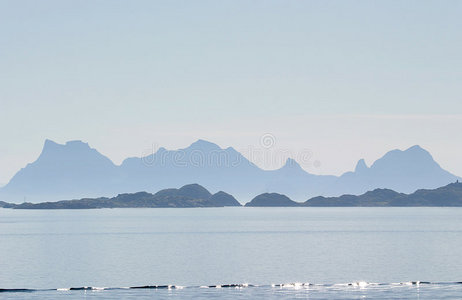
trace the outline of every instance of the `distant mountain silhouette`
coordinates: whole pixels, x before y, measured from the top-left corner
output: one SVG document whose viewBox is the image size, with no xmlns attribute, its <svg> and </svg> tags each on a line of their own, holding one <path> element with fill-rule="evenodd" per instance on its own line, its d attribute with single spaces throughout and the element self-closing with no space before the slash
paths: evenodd
<svg viewBox="0 0 462 300">
<path fill-rule="evenodd" d="M 394 150 L 387 153 L 381 158 L 374 162 L 369 169 L 363 160 L 359 161 L 354 172 L 348 172 L 342 175 L 335 184 L 336 195 L 343 194 L 358 194 L 378 188 L 386 188 L 405 193 L 410 193 L 420 188 L 427 188 L 431 189 L 439 187 L 455 181 L 460 178 L 444 170 L 435 162 L 430 153 L 418 146 L 414 146 L 404 151 L 398 150 Z"/>
<path fill-rule="evenodd" d="M 90 148 L 89 145 L 80 141 L 69 141 L 64 146 L 46 139 L 42 152 L 36 161 L 29 164 L 18 172 L 10 181 L 7 185 L 0 190 L 0 199 L 5 199 L 16 202 L 23 201 L 56 200 L 66 199 L 77 196 L 90 196 L 105 195 L 110 188 L 118 186 L 118 167 L 110 160 L 94 149 Z"/>
<path fill-rule="evenodd" d="M 115 165 L 105 156 L 81 141 L 71 141 L 63 145 L 47 140 L 38 159 L 20 170 L 7 185 L 0 189 L 0 201 L 20 203 L 26 201 L 30 202 L 51 201 L 105 196 L 110 197 L 119 194 L 142 191 L 153 192 L 170 187 L 179 187 L 195 181 L 212 192 L 226 191 L 236 196 L 241 202 L 247 202 L 255 195 L 267 192 L 283 193 L 299 201 L 315 196 L 336 196 L 344 194 L 353 194 L 358 195 L 377 188 L 386 188 L 407 193 L 423 188 L 432 189 L 455 181 L 460 178 L 444 170 L 436 163 L 428 152 L 418 146 L 412 147 L 404 151 L 394 150 L 389 152 L 368 168 L 363 159 L 359 161 L 355 170 L 339 176 L 313 175 L 303 170 L 294 159 L 288 159 L 284 166 L 276 170 L 262 170 L 231 147 L 224 149 L 213 143 L 200 139 L 186 148 L 175 150 L 160 149 L 153 154 L 140 158 L 128 158 L 119 166 Z"/>
</svg>

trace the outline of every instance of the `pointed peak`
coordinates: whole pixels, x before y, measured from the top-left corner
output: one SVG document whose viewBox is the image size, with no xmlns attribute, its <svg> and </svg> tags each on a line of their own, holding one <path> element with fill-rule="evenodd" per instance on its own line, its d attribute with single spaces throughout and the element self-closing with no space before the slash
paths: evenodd
<svg viewBox="0 0 462 300">
<path fill-rule="evenodd" d="M 44 146 L 58 145 L 57 143 L 49 139 L 46 139 L 44 143 Z"/>
<path fill-rule="evenodd" d="M 357 164 L 355 168 L 355 172 L 361 172 L 368 169 L 368 168 L 366 164 L 364 159 L 360 159 Z"/>
<path fill-rule="evenodd" d="M 420 158 L 422 159 L 433 160 L 433 158 L 431 154 L 426 150 L 420 146 L 419 145 L 415 145 L 403 151 L 401 150 L 392 151 L 389 153 L 393 153 L 394 152 L 399 153 L 407 157 Z"/>
<path fill-rule="evenodd" d="M 419 145 L 415 145 L 411 147 L 404 151 L 404 152 L 417 153 L 429 153 L 428 151 L 424 149 L 420 146 Z"/>
<path fill-rule="evenodd" d="M 286 161 L 284 167 L 300 167 L 300 165 L 293 159 L 289 157 Z"/>
<path fill-rule="evenodd" d="M 44 145 L 42 151 L 42 152 L 57 148 L 58 147 L 63 145 L 61 145 L 49 139 L 46 139 L 44 143 Z"/>
<path fill-rule="evenodd" d="M 414 145 L 410 147 L 406 150 L 423 150 L 423 148 L 419 145 Z"/>
<path fill-rule="evenodd" d="M 285 163 L 284 166 L 279 169 L 280 170 L 290 170 L 291 172 L 294 171 L 301 171 L 305 172 L 298 163 L 297 161 L 291 158 L 288 158 Z"/>
<path fill-rule="evenodd" d="M 230 146 L 230 147 L 225 148 L 224 150 L 231 152 L 239 152 L 237 150 Z"/>
<path fill-rule="evenodd" d="M 405 150 L 402 150 L 398 149 L 392 150 L 386 153 L 382 158 L 400 156 L 411 156 L 416 157 L 414 156 L 425 157 L 430 157 L 431 159 L 431 154 L 426 150 L 420 146 L 419 145 L 415 145 L 410 147 Z"/>
<path fill-rule="evenodd" d="M 49 139 L 46 139 L 44 143 L 44 145 L 42 149 L 42 155 L 45 153 L 57 151 L 56 150 L 63 146 L 63 145 L 57 143 Z"/>
</svg>

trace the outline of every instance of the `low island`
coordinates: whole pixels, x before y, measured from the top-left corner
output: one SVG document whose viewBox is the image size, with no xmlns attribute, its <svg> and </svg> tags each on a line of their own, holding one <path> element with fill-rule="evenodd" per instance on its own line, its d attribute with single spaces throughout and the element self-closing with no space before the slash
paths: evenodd
<svg viewBox="0 0 462 300">
<path fill-rule="evenodd" d="M 242 206 L 233 196 L 221 191 L 215 194 L 211 194 L 207 189 L 197 184 L 190 184 L 177 189 L 168 189 L 162 190 L 154 194 L 144 192 L 120 194 L 111 198 L 104 197 L 96 198 L 86 198 L 75 200 L 66 200 L 54 202 L 30 203 L 15 204 L 3 202 L 0 202 L 0 207 L 18 209 L 85 209 L 108 208 L 176 208 L 203 207 Z"/>
<path fill-rule="evenodd" d="M 190 184 L 177 189 L 165 189 L 153 194 L 144 192 L 120 194 L 114 197 L 86 198 L 75 200 L 66 200 L 54 202 L 26 203 L 17 204 L 0 201 L 0 207 L 16 209 L 86 209 L 109 208 L 178 208 L 243 206 L 231 195 L 222 191 L 212 194 L 199 184 Z M 435 189 L 422 189 L 410 194 L 399 193 L 389 189 L 376 189 L 360 195 L 344 195 L 337 197 L 325 197 L 321 196 L 312 198 L 304 202 L 295 202 L 285 195 L 276 193 L 266 193 L 258 195 L 245 205 L 245 207 L 462 207 L 462 183 L 457 182 Z"/>
<path fill-rule="evenodd" d="M 344 195 L 337 197 L 328 197 L 318 196 L 301 203 L 290 200 L 284 195 L 274 193 L 261 195 L 256 197 L 244 206 L 263 207 L 275 206 L 292 207 L 462 207 L 462 183 L 457 182 L 435 189 L 422 189 L 410 194 L 399 193 L 389 189 L 376 189 L 361 195 Z M 267 201 L 262 201 L 262 195 L 265 200 Z"/>
</svg>

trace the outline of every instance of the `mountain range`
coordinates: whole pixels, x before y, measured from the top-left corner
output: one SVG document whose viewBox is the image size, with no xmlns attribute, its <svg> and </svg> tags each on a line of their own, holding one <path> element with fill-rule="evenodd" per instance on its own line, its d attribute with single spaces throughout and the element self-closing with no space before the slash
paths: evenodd
<svg viewBox="0 0 462 300">
<path fill-rule="evenodd" d="M 82 141 L 69 141 L 65 145 L 46 140 L 40 156 L 15 174 L 6 186 L 0 189 L 0 201 L 19 203 L 26 201 L 34 203 L 38 202 L 95 197 L 113 197 L 118 194 L 133 193 L 141 191 L 152 192 L 172 187 L 180 187 L 195 181 L 214 193 L 223 190 L 235 195 L 240 202 L 247 202 L 256 195 L 273 192 L 282 193 L 295 200 L 302 201 L 315 196 L 331 197 L 346 194 L 358 195 L 378 188 L 391 189 L 403 193 L 411 193 L 419 189 L 433 189 L 461 179 L 455 175 L 443 170 L 427 151 L 418 146 L 414 146 L 406 150 L 394 150 L 387 153 L 368 167 L 363 160 L 359 161 L 354 171 L 348 172 L 340 176 L 311 174 L 302 169 L 295 160 L 289 158 L 284 166 L 276 170 L 263 170 L 248 160 L 240 153 L 231 147 L 224 149 L 213 143 L 202 140 L 198 140 L 186 148 L 175 150 L 160 149 L 156 152 L 145 157 L 134 157 L 125 159 L 121 165 L 116 165 L 109 159 Z"/>
</svg>

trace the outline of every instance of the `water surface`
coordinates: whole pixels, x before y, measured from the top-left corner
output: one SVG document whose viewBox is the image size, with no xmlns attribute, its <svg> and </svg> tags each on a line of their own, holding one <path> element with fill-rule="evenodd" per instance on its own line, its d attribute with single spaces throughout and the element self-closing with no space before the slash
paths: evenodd
<svg viewBox="0 0 462 300">
<path fill-rule="evenodd" d="M 52 289 L 87 286 L 115 288 L 148 285 L 176 285 L 186 287 L 181 290 L 172 289 L 81 291 L 43 291 L 28 293 L 29 297 L 50 298 L 49 292 L 54 294 L 104 298 L 156 296 L 175 297 L 235 298 L 306 297 L 315 298 L 335 294 L 335 298 L 379 297 L 387 293 L 392 297 L 403 298 L 430 297 L 432 292 L 462 294 L 462 286 L 454 282 L 462 281 L 462 261 L 460 257 L 462 246 L 462 208 L 240 208 L 53 210 L 20 210 L 0 209 L 0 288 Z M 198 288 L 205 285 L 235 284 L 249 283 L 260 287 L 209 289 Z M 320 284 L 315 286 L 277 288 L 270 285 L 294 282 Z M 339 285 L 361 281 L 382 284 L 359 287 Z M 393 285 L 409 281 L 421 281 L 445 284 Z M 18 297 L 18 293 L 1 293 L 6 297 Z"/>
</svg>

